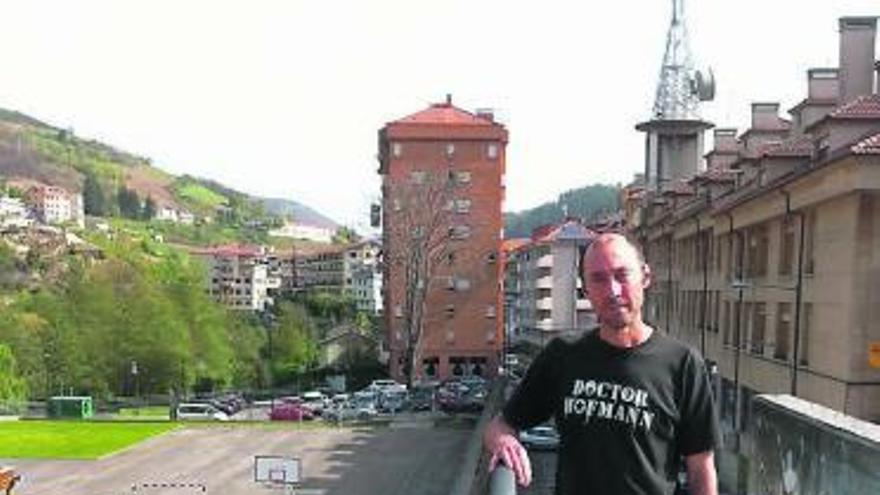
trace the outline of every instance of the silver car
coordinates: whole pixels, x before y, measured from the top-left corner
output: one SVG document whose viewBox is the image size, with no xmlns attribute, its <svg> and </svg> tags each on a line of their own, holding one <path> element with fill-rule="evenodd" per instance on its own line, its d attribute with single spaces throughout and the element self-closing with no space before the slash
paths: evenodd
<svg viewBox="0 0 880 495">
<path fill-rule="evenodd" d="M 560 442 L 559 435 L 555 428 L 548 426 L 538 426 L 521 432 L 519 436 L 521 444 L 528 449 L 533 450 L 557 450 Z"/>
</svg>

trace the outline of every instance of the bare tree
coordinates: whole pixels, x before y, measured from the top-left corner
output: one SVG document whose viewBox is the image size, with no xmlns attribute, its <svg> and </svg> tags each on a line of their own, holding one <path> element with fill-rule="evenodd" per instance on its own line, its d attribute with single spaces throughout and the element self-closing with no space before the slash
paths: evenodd
<svg viewBox="0 0 880 495">
<path fill-rule="evenodd" d="M 416 367 L 421 361 L 425 335 L 427 303 L 431 282 L 439 264 L 447 255 L 449 241 L 455 234 L 450 216 L 453 206 L 451 178 L 447 171 L 414 171 L 409 176 L 396 178 L 386 177 L 385 189 L 384 260 L 388 272 L 389 290 L 395 308 L 385 308 L 389 318 L 389 327 L 394 334 L 394 320 L 400 320 L 403 324 L 398 327 L 403 345 L 403 372 L 408 385 L 412 385 Z M 392 349 L 397 347 L 389 341 Z"/>
</svg>

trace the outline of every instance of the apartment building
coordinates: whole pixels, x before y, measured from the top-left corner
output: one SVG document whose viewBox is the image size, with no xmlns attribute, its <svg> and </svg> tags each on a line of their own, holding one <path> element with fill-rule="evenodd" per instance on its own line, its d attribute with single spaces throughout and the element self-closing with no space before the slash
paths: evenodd
<svg viewBox="0 0 880 495">
<path fill-rule="evenodd" d="M 448 95 L 446 101 L 387 124 L 379 132 L 379 173 L 382 177 L 383 258 L 385 297 L 384 301 L 390 372 L 395 379 L 404 380 L 409 369 L 416 378 L 442 379 L 454 375 L 494 375 L 498 367 L 501 349 L 501 267 L 499 252 L 502 236 L 502 209 L 507 131 L 488 111 L 469 112 L 455 106 Z"/>
<path fill-rule="evenodd" d="M 751 396 L 758 393 L 788 393 L 870 421 L 880 421 L 880 98 L 875 71 L 876 17 L 846 17 L 840 19 L 840 67 L 807 70 L 807 96 L 789 111 L 791 119 L 780 118 L 778 103 L 753 103 L 751 127 L 737 136 L 735 128 L 714 129 L 714 147 L 705 157 L 707 167 L 687 179 L 652 188 L 650 181 L 637 181 L 623 191 L 628 226 L 641 242 L 654 274 L 645 313 L 650 322 L 696 345 L 720 373 L 719 388 L 722 416 L 740 432 L 748 426 Z"/>
<path fill-rule="evenodd" d="M 576 220 L 568 220 L 559 224 L 543 226 L 535 230 L 531 238 L 506 251 L 505 262 L 505 294 L 507 306 L 509 345 L 525 342 L 541 348 L 555 337 L 576 335 L 596 326 L 596 319 L 590 303 L 583 292 L 579 266 L 582 255 L 596 234 Z"/>
<path fill-rule="evenodd" d="M 45 185 L 33 186 L 28 192 L 27 199 L 34 212 L 37 219 L 41 222 L 47 224 L 59 224 L 71 221 L 80 227 L 84 227 L 84 210 L 82 194 L 72 193 L 60 187 Z"/>
<path fill-rule="evenodd" d="M 380 260 L 381 254 L 381 243 L 377 240 L 367 240 L 355 244 L 347 249 L 345 253 L 345 293 L 353 299 L 357 310 L 373 315 L 382 315 L 382 268 Z"/>
<path fill-rule="evenodd" d="M 272 295 L 282 285 L 280 276 L 271 269 L 268 258 L 269 253 L 265 247 L 255 246 L 227 245 L 211 248 L 194 250 L 193 254 L 205 260 L 208 266 L 207 292 L 217 301 L 232 309 L 250 311 L 263 311 L 274 303 Z"/>
</svg>

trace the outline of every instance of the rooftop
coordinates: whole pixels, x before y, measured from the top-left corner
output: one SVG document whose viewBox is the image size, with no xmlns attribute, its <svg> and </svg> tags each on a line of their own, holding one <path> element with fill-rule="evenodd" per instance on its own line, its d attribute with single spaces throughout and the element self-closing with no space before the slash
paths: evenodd
<svg viewBox="0 0 880 495">
<path fill-rule="evenodd" d="M 879 132 L 863 139 L 851 146 L 851 150 L 854 154 L 861 155 L 880 155 L 880 132 Z"/>
</svg>

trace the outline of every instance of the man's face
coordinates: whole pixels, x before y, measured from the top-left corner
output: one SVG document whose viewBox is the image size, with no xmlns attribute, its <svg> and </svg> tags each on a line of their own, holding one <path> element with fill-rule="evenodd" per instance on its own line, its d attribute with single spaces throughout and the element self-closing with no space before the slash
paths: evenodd
<svg viewBox="0 0 880 495">
<path fill-rule="evenodd" d="M 644 289 L 649 285 L 649 274 L 648 267 L 640 262 L 636 250 L 623 239 L 619 238 L 612 241 L 598 244 L 592 247 L 586 256 L 584 266 L 584 278 L 586 282 L 587 295 L 602 325 L 614 329 L 621 329 L 641 319 L 641 312 L 644 296 Z"/>
</svg>

